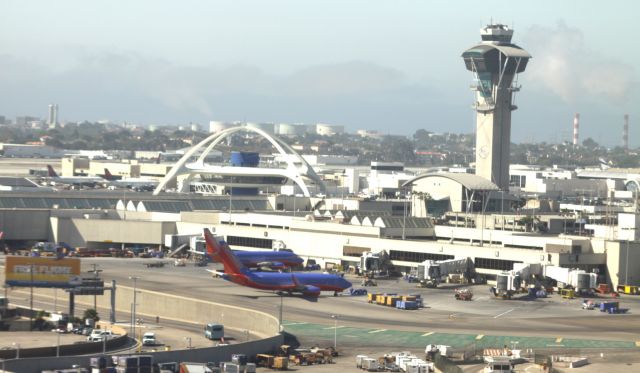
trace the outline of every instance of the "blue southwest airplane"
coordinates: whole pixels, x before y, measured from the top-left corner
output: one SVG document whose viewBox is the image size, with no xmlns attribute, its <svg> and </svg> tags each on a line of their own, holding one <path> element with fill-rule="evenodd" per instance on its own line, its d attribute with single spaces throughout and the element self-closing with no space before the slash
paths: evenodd
<svg viewBox="0 0 640 373">
<path fill-rule="evenodd" d="M 238 258 L 243 265 L 250 268 L 258 268 L 267 267 L 275 270 L 301 266 L 305 259 L 303 259 L 294 253 L 289 251 L 272 251 L 268 250 L 260 251 L 250 251 L 232 250 L 234 255 Z M 226 243 L 220 243 L 220 245 L 226 245 Z"/>
<path fill-rule="evenodd" d="M 333 291 L 334 295 L 352 286 L 350 282 L 339 276 L 331 274 L 288 272 L 283 273 L 277 272 L 258 272 L 252 271 L 245 267 L 228 247 L 227 245 L 220 245 L 215 239 L 208 229 L 204 228 L 204 234 L 207 246 L 207 253 L 214 261 L 221 262 L 224 267 L 224 273 L 219 274 L 223 279 L 237 284 L 262 290 L 282 291 L 290 293 L 300 293 L 305 296 L 319 297 L 321 291 Z"/>
</svg>

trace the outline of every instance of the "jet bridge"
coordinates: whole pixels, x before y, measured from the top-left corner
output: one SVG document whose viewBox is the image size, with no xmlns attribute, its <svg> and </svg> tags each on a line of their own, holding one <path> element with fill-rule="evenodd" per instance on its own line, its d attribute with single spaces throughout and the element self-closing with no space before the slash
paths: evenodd
<svg viewBox="0 0 640 373">
<path fill-rule="evenodd" d="M 545 277 L 555 280 L 559 288 L 573 288 L 578 293 L 592 293 L 597 286 L 597 281 L 598 275 L 595 273 L 589 273 L 583 270 L 554 266 L 544 266 L 544 273 Z"/>
<path fill-rule="evenodd" d="M 514 269 L 510 271 L 506 271 L 496 275 L 496 286 L 492 288 L 493 294 L 497 297 L 501 297 L 504 299 L 509 299 L 516 293 L 526 286 L 539 279 L 543 272 L 543 268 L 541 264 L 537 263 L 531 263 L 527 264 L 523 263 L 514 263 Z"/>
<path fill-rule="evenodd" d="M 417 268 L 417 277 L 421 284 L 426 287 L 437 287 L 442 280 L 442 278 L 450 275 L 451 274 L 459 274 L 464 276 L 469 281 L 475 274 L 475 268 L 473 260 L 470 258 L 465 258 L 463 259 L 453 259 L 437 261 L 427 260 L 419 264 Z"/>
</svg>

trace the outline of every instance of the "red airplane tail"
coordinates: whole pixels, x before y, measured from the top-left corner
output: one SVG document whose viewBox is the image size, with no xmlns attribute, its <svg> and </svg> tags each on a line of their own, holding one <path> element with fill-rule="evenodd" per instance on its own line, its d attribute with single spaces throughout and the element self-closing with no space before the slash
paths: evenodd
<svg viewBox="0 0 640 373">
<path fill-rule="evenodd" d="M 225 274 L 239 274 L 244 272 L 245 267 L 229 249 L 228 246 L 219 244 L 215 239 L 209 230 L 210 229 L 204 228 L 204 235 L 207 247 L 207 252 L 211 259 L 215 261 L 222 262 Z"/>
<path fill-rule="evenodd" d="M 58 175 L 52 167 L 51 165 L 47 165 L 48 175 L 50 177 L 58 177 Z"/>
<path fill-rule="evenodd" d="M 114 180 L 114 178 L 113 176 L 107 168 L 104 168 L 104 173 L 105 179 L 110 181 L 113 180 Z"/>
</svg>

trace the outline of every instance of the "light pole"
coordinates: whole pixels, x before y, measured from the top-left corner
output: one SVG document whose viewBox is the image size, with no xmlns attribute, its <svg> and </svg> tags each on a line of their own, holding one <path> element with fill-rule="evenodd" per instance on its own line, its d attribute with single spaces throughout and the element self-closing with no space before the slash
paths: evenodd
<svg viewBox="0 0 640 373">
<path fill-rule="evenodd" d="M 402 236 L 402 240 L 405 240 L 406 236 L 405 232 L 406 226 L 407 205 L 406 195 L 405 197 L 404 195 L 405 199 L 403 207 L 403 219 Z"/>
<path fill-rule="evenodd" d="M 629 237 L 627 237 L 626 248 L 625 275 L 625 285 L 627 285 L 629 284 L 628 279 L 628 266 L 629 248 Z"/>
<path fill-rule="evenodd" d="M 281 333 L 284 331 L 283 328 L 283 296 L 281 292 L 280 294 L 280 298 L 279 317 L 279 329 Z"/>
<path fill-rule="evenodd" d="M 56 353 L 56 357 L 59 357 L 60 355 L 60 332 L 58 331 L 56 331 L 57 338 Z"/>
<path fill-rule="evenodd" d="M 33 331 L 33 297 L 34 277 L 34 265 L 32 262 L 30 265 L 30 317 L 30 327 L 29 331 Z"/>
<path fill-rule="evenodd" d="M 338 351 L 337 350 L 337 325 L 338 315 L 332 313 L 331 318 L 335 319 L 334 320 L 334 352 Z"/>
<path fill-rule="evenodd" d="M 136 321 L 136 310 L 137 288 L 137 282 L 138 276 L 129 276 L 129 280 L 133 280 L 134 284 L 133 297 L 132 309 L 131 322 L 131 326 L 132 336 L 135 341 L 136 337 L 136 333 L 135 335 L 136 329 L 135 325 Z"/>
</svg>

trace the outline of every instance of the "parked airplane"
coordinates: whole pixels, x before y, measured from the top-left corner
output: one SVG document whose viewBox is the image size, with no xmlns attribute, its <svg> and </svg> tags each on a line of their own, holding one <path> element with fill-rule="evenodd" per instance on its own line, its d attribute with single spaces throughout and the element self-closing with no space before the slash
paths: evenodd
<svg viewBox="0 0 640 373">
<path fill-rule="evenodd" d="M 318 297 L 321 291 L 334 291 L 335 296 L 338 292 L 351 287 L 351 283 L 340 276 L 329 274 L 290 272 L 292 273 L 266 272 L 259 272 L 251 271 L 241 263 L 237 256 L 229 249 L 227 245 L 220 245 L 214 238 L 209 230 L 205 228 L 204 232 L 207 248 L 207 252 L 212 260 L 222 262 L 224 267 L 224 273 L 220 273 L 215 271 L 209 271 L 219 275 L 226 280 L 240 285 L 263 290 L 284 291 L 291 293 L 300 293 L 306 296 Z"/>
<path fill-rule="evenodd" d="M 105 179 L 109 181 L 110 186 L 120 187 L 125 188 L 153 188 L 159 184 L 159 181 L 149 178 L 124 178 L 118 179 L 113 175 L 110 172 L 107 168 L 104 169 L 105 175 Z"/>
<path fill-rule="evenodd" d="M 97 184 L 105 183 L 106 181 L 104 178 L 95 176 L 80 176 L 62 177 L 57 174 L 51 165 L 47 165 L 48 175 L 48 181 L 58 184 L 83 185 L 90 186 L 94 186 Z"/>
<path fill-rule="evenodd" d="M 289 251 L 272 251 L 268 250 L 260 251 L 250 251 L 232 250 L 234 255 L 238 258 L 243 265 L 250 268 L 260 268 L 267 267 L 273 269 L 285 269 L 285 268 L 301 266 L 304 261 L 303 259 L 294 253 Z"/>
</svg>

